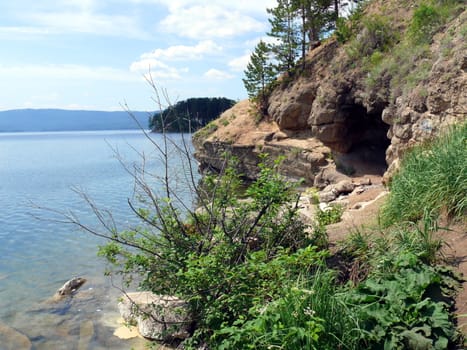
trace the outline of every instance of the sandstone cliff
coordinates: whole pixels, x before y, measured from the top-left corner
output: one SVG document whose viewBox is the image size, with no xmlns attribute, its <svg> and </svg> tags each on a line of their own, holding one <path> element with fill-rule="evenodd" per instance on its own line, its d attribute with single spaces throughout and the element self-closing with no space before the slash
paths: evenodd
<svg viewBox="0 0 467 350">
<path fill-rule="evenodd" d="M 282 78 L 269 97 L 268 116 L 260 119 L 248 101 L 242 101 L 226 112 L 216 121 L 195 135 L 196 157 L 203 168 L 221 169 L 222 152 L 229 150 L 240 159 L 240 171 L 248 178 L 255 178 L 259 154 L 267 153 L 275 157 L 284 155 L 283 173 L 293 178 L 304 178 L 305 182 L 322 188 L 329 183 L 341 180 L 338 172 L 350 175 L 385 174 L 386 181 L 396 168 L 403 153 L 414 144 L 435 136 L 448 125 L 467 119 L 467 13 L 461 1 L 453 5 L 443 22 L 439 21 L 428 38 L 414 38 L 413 18 L 422 1 L 374 0 L 363 10 L 362 17 L 347 25 L 354 33 L 342 44 L 332 37 L 308 54 L 305 69 Z"/>
</svg>

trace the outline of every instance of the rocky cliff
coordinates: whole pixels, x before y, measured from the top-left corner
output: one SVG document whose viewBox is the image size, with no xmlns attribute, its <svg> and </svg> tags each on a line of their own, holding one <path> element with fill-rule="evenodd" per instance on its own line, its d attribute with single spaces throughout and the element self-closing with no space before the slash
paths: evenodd
<svg viewBox="0 0 467 350">
<path fill-rule="evenodd" d="M 436 135 L 448 125 L 467 119 L 467 13 L 462 2 L 451 1 L 449 5 L 435 9 L 440 12 L 436 20 L 422 18 L 422 26 L 415 19 L 420 16 L 422 1 L 376 0 L 369 2 L 356 19 L 349 20 L 346 29 L 347 36 L 338 42 L 334 35 L 308 54 L 304 68 L 281 78 L 269 97 L 268 116 L 260 118 L 248 101 L 242 101 L 226 112 L 216 121 L 195 135 L 196 157 L 203 168 L 221 169 L 222 152 L 229 150 L 240 159 L 240 171 L 248 178 L 255 178 L 259 154 L 267 153 L 275 157 L 284 156 L 283 173 L 293 178 L 303 178 L 305 182 L 321 188 L 329 183 L 341 180 L 340 175 L 384 174 L 387 181 L 396 169 L 404 152 L 413 145 Z"/>
</svg>

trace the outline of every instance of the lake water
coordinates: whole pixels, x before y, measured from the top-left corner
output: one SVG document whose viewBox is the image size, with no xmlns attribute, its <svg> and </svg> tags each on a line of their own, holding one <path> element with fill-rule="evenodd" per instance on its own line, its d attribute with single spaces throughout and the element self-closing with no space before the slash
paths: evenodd
<svg viewBox="0 0 467 350">
<path fill-rule="evenodd" d="M 126 349 L 139 346 L 141 342 L 136 340 L 123 341 L 113 336 L 117 323 L 117 298 L 121 294 L 104 275 L 106 263 L 96 255 L 98 245 L 103 243 L 102 239 L 80 231 L 77 227 L 48 220 L 39 220 L 34 216 L 49 217 L 47 212 L 35 209 L 33 204 L 61 211 L 72 210 L 85 224 L 94 225 L 96 220 L 89 207 L 71 188 L 80 188 L 93 198 L 99 207 L 111 210 L 121 229 L 131 225 L 134 219 L 126 200 L 134 197 L 134 181 L 117 159 L 115 153 L 116 149 L 127 164 L 140 164 L 142 152 L 146 155 L 146 166 L 151 172 L 160 173 L 163 167 L 153 144 L 139 131 L 95 132 L 25 133 L 0 134 L 0 350 L 11 348 L 22 341 L 21 334 L 30 339 L 34 349 Z M 48 300 L 69 278 L 81 276 L 88 280 L 74 297 L 58 303 L 52 303 Z M 161 135 L 150 135 L 159 145 L 162 141 Z M 181 135 L 170 135 L 177 142 L 181 142 Z"/>
</svg>

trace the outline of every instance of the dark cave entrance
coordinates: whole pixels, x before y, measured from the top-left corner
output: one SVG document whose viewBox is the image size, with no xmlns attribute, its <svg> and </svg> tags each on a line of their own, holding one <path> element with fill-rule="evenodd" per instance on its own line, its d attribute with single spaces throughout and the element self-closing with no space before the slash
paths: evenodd
<svg viewBox="0 0 467 350">
<path fill-rule="evenodd" d="M 357 104 L 345 105 L 341 107 L 342 115 L 344 116 L 343 121 L 347 130 L 347 148 L 346 152 L 338 153 L 335 154 L 335 160 L 339 170 L 350 175 L 360 176 L 363 175 L 375 175 L 382 176 L 387 169 L 385 157 L 386 151 L 390 144 L 387 134 L 390 126 L 382 121 L 382 112 L 384 107 L 376 109 L 369 114 L 366 108 Z"/>
</svg>

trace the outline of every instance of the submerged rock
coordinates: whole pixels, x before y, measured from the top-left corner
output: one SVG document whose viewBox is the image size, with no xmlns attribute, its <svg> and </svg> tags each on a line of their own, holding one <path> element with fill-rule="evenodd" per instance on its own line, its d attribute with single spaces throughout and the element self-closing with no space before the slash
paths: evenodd
<svg viewBox="0 0 467 350">
<path fill-rule="evenodd" d="M 0 323 L 0 348 L 3 350 L 28 350 L 32 349 L 32 344 L 28 337 L 13 328 L 12 328 L 5 324 Z"/>
<path fill-rule="evenodd" d="M 94 336 L 94 324 L 91 320 L 87 320 L 80 325 L 80 333 L 79 337 L 78 350 L 86 350 L 90 348 L 89 346 Z"/>
<path fill-rule="evenodd" d="M 63 298 L 64 296 L 71 295 L 83 285 L 87 280 L 84 278 L 79 277 L 75 277 L 66 282 L 62 287 L 57 290 L 52 299 L 52 300 L 57 301 Z"/>
</svg>

